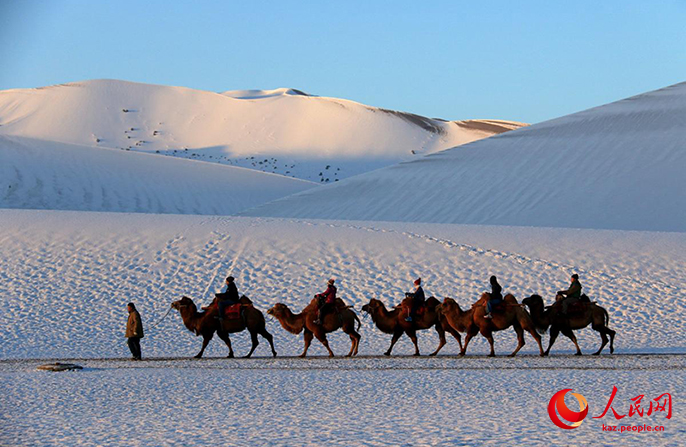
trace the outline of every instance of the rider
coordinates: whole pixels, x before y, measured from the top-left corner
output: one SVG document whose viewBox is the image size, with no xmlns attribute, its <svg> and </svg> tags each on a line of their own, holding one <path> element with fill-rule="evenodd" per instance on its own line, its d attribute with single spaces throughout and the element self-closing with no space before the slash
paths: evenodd
<svg viewBox="0 0 686 447">
<path fill-rule="evenodd" d="M 317 317 L 314 321 L 315 324 L 320 324 L 324 316 L 330 311 L 335 309 L 335 304 L 337 288 L 334 285 L 336 279 L 329 279 L 327 283 L 327 288 L 325 292 L 314 296 L 318 299 L 318 306 Z"/>
<path fill-rule="evenodd" d="M 573 274 L 571 277 L 571 282 L 570 287 L 566 290 L 557 292 L 558 298 L 562 300 L 562 313 L 566 315 L 569 305 L 578 302 L 581 296 L 582 287 L 580 283 L 578 274 Z"/>
<path fill-rule="evenodd" d="M 412 322 L 417 310 L 424 304 L 425 300 L 425 295 L 423 290 L 421 286 L 421 278 L 417 278 L 414 282 L 415 290 L 413 293 L 406 293 L 406 296 L 413 298 L 410 313 L 404 321 Z"/>
<path fill-rule="evenodd" d="M 502 288 L 497 281 L 496 276 L 491 276 L 489 281 L 492 289 L 489 298 L 487 302 L 487 309 L 488 313 L 483 317 L 491 320 L 492 316 L 491 312 L 494 306 L 502 302 L 503 299 L 502 294 Z"/>
<path fill-rule="evenodd" d="M 225 292 L 216 294 L 217 301 L 218 305 L 219 315 L 216 317 L 220 320 L 224 318 L 224 313 L 226 308 L 234 304 L 239 303 L 239 297 L 237 288 L 235 284 L 233 275 L 226 278 L 225 283 L 227 287 Z"/>
</svg>

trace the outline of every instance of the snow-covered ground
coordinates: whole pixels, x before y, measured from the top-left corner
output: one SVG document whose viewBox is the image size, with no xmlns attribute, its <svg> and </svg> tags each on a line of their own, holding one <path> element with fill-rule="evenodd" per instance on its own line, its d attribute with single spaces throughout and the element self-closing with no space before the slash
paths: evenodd
<svg viewBox="0 0 686 447">
<path fill-rule="evenodd" d="M 278 301 L 300 310 L 333 276 L 337 280 L 340 296 L 358 310 L 373 296 L 390 305 L 398 302 L 417 276 L 422 276 L 427 294 L 452 297 L 467 307 L 488 287 L 488 277 L 495 273 L 506 291 L 521 299 L 536 292 L 551 301 L 555 291 L 567 286 L 570 274 L 577 271 L 588 295 L 609 310 L 610 327 L 618 331 L 615 347 L 619 353 L 686 352 L 686 344 L 680 334 L 686 305 L 685 282 L 686 234 L 418 224 L 390 224 L 338 221 L 287 220 L 255 218 L 6 210 L 0 212 L 0 299 L 4 310 L 0 315 L 0 358 L 94 358 L 127 356 L 123 335 L 127 301 L 135 301 L 148 328 L 163 316 L 172 302 L 185 294 L 199 303 L 208 303 L 229 273 L 235 276 L 240 292 L 246 293 L 263 312 Z M 149 331 L 143 342 L 144 356 L 189 357 L 198 352 L 201 341 L 184 328 L 175 312 Z M 391 336 L 378 332 L 367 318 L 361 330 L 360 354 L 377 355 L 386 350 Z M 302 337 L 287 333 L 269 317 L 268 329 L 275 337 L 276 350 L 282 355 L 297 355 L 302 350 Z M 513 330 L 495 334 L 497 354 L 510 353 L 517 341 Z M 600 337 L 588 328 L 579 332 L 580 345 L 587 354 L 598 348 Z M 349 351 L 349 338 L 339 332 L 330 337 L 333 349 L 339 356 Z M 438 343 L 434 330 L 420 334 L 420 349 L 427 355 Z M 250 339 L 246 332 L 232 337 L 237 355 L 247 354 Z M 218 340 L 212 340 L 206 356 L 226 356 L 227 348 Z M 572 343 L 561 337 L 552 353 L 572 353 Z M 485 353 L 487 342 L 479 336 L 470 347 L 470 353 Z M 400 354 L 412 353 L 410 340 L 402 339 L 394 351 Z M 442 353 L 457 354 L 457 342 L 451 338 Z M 326 351 L 315 341 L 310 354 L 323 355 Z M 255 352 L 261 357 L 270 354 L 264 341 Z M 537 352 L 530 335 L 523 352 Z"/>
<path fill-rule="evenodd" d="M 113 80 L 92 80 L 32 89 L 0 90 L 0 134 L 96 147 L 145 152 L 243 167 L 324 183 L 332 183 L 344 178 L 521 127 L 522 123 L 497 120 L 446 121 L 368 106 L 349 100 L 314 96 L 292 89 L 214 92 Z"/>
<path fill-rule="evenodd" d="M 277 200 L 244 213 L 255 216 L 501 225 L 661 231 L 686 231 L 686 85 L 683 83 L 524 128 L 392 166 Z"/>
<path fill-rule="evenodd" d="M 175 446 L 179 445 L 272 446 L 427 446 L 578 445 L 675 446 L 684 444 L 686 414 L 683 410 L 685 356 L 648 356 L 618 355 L 595 358 L 570 356 L 543 358 L 524 356 L 492 359 L 481 357 L 454 358 L 260 359 L 231 359 L 156 361 L 85 361 L 83 371 L 58 373 L 36 371 L 37 361 L 0 362 L 0 412 L 2 419 L 0 445 L 53 446 Z M 586 397 L 590 413 L 579 428 L 562 431 L 550 421 L 546 409 L 552 394 L 567 387 Z M 611 412 L 599 419 L 615 385 L 618 390 L 612 407 L 626 415 L 633 398 L 643 393 L 642 407 L 647 411 L 648 401 L 666 393 L 672 393 L 673 415 L 669 420 L 664 412 L 615 420 Z M 603 432 L 603 425 L 662 425 L 665 432 Z"/>
</svg>

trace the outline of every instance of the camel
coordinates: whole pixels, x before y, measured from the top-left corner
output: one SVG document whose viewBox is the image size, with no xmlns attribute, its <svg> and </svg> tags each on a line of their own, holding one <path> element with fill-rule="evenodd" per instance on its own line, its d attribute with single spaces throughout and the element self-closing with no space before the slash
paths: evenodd
<svg viewBox="0 0 686 447">
<path fill-rule="evenodd" d="M 614 352 L 613 342 L 616 332 L 608 328 L 609 316 L 604 308 L 594 303 L 587 303 L 584 307 L 583 312 L 567 316 L 561 314 L 561 305 L 557 304 L 545 309 L 542 297 L 538 295 L 533 295 L 522 302 L 529 307 L 532 319 L 536 327 L 545 332 L 550 326 L 550 342 L 545 354 L 547 356 L 557 337 L 560 332 L 572 340 L 577 350 L 575 355 L 583 355 L 572 330 L 582 329 L 591 324 L 592 329 L 600 333 L 602 342 L 601 347 L 592 355 L 599 355 L 608 342 L 607 334 L 610 336 L 610 354 Z"/>
<path fill-rule="evenodd" d="M 345 357 L 357 356 L 361 336 L 358 332 L 361 323 L 351 306 L 346 306 L 340 298 L 336 298 L 336 312 L 332 312 L 325 315 L 321 324 L 315 324 L 318 306 L 318 301 L 315 297 L 301 313 L 295 314 L 290 310 L 286 304 L 278 303 L 266 312 L 278 320 L 284 329 L 293 334 L 304 332 L 304 349 L 300 356 L 301 358 L 306 356 L 312 340 L 314 336 L 324 345 L 328 352 L 330 358 L 335 356 L 329 345 L 326 334 L 341 329 L 351 338 L 351 350 Z M 355 320 L 359 325 L 355 331 Z"/>
<path fill-rule="evenodd" d="M 190 298 L 183 296 L 180 300 L 172 302 L 171 307 L 178 310 L 186 327 L 197 336 L 202 335 L 203 339 L 202 348 L 195 358 L 201 358 L 208 344 L 216 332 L 229 348 L 228 358 L 233 358 L 234 354 L 228 334 L 240 332 L 246 329 L 250 332 L 252 343 L 251 351 L 243 358 L 250 358 L 259 343 L 257 337 L 258 333 L 269 342 L 273 356 L 276 357 L 272 335 L 266 330 L 264 316 L 261 311 L 252 306 L 252 302 L 245 296 L 241 297 L 240 302 L 242 306 L 242 318 L 226 319 L 220 321 L 216 317 L 218 311 L 216 306 L 211 305 L 206 312 L 198 312 L 195 304 Z"/>
<path fill-rule="evenodd" d="M 390 347 L 383 355 L 390 356 L 393 348 L 396 343 L 404 332 L 412 341 L 415 348 L 415 356 L 420 356 L 417 340 L 417 335 L 415 331 L 429 329 L 434 326 L 439 336 L 439 344 L 437 348 L 430 356 L 435 356 L 446 343 L 444 328 L 440 321 L 436 308 L 439 304 L 438 300 L 432 296 L 425 301 L 425 310 L 424 314 L 415 316 L 414 321 L 410 322 L 405 321 L 407 314 L 403 305 L 392 310 L 388 311 L 385 306 L 380 300 L 372 299 L 362 307 L 362 310 L 368 313 L 377 327 L 383 332 L 389 334 L 393 334 Z M 451 329 L 453 336 L 459 337 L 459 334 L 454 333 Z"/>
<path fill-rule="evenodd" d="M 529 313 L 520 305 L 512 294 L 507 294 L 503 299 L 504 310 L 500 312 L 494 311 L 492 319 L 483 318 L 486 314 L 485 304 L 489 297 L 489 293 L 483 293 L 479 300 L 468 311 L 462 311 L 457 303 L 450 298 L 446 298 L 440 309 L 441 313 L 445 316 L 448 323 L 454 330 L 467 333 L 459 356 L 465 356 L 470 339 L 480 332 L 488 341 L 490 345 L 489 357 L 495 357 L 493 332 L 504 330 L 512 326 L 517 334 L 518 346 L 509 356 L 514 357 L 525 344 L 523 330 L 529 332 L 536 341 L 539 347 L 540 355 L 544 355 L 540 336 L 536 331 L 535 326 Z"/>
<path fill-rule="evenodd" d="M 446 297 L 443 302 L 438 306 L 437 310 L 441 317 L 441 321 L 444 329 L 451 332 L 460 345 L 461 355 L 463 355 L 463 346 L 460 333 L 469 333 L 470 330 L 479 330 L 474 328 L 473 316 L 474 308 L 464 311 L 460 307 L 458 303 L 453 299 L 449 297 Z"/>
</svg>

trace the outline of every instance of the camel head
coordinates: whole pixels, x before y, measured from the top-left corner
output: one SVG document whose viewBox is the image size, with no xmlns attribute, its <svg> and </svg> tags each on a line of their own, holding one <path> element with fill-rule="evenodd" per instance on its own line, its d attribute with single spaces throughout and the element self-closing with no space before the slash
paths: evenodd
<svg viewBox="0 0 686 447">
<path fill-rule="evenodd" d="M 279 319 L 285 316 L 289 310 L 288 306 L 282 303 L 276 303 L 272 308 L 268 309 L 267 314 Z"/>
<path fill-rule="evenodd" d="M 543 300 L 541 296 L 534 294 L 529 297 L 524 299 L 522 303 L 531 309 L 534 307 L 543 307 Z"/>
<path fill-rule="evenodd" d="M 184 296 L 179 300 L 175 301 L 171 303 L 171 307 L 174 309 L 181 311 L 182 308 L 191 307 L 195 307 L 195 306 L 193 302 L 189 297 Z"/>
<path fill-rule="evenodd" d="M 284 329 L 293 334 L 298 334 L 302 332 L 305 326 L 305 320 L 302 314 L 294 315 L 286 305 L 282 303 L 277 303 L 267 311 L 267 314 L 276 318 Z"/>
<path fill-rule="evenodd" d="M 447 297 L 445 297 L 443 302 L 440 306 L 441 311 L 446 312 L 459 309 L 459 305 L 453 298 Z"/>
<path fill-rule="evenodd" d="M 362 306 L 362 311 L 366 312 L 372 315 L 376 312 L 384 307 L 383 303 L 379 300 L 375 299 L 371 298 L 373 299 L 370 299 L 369 303 Z"/>
</svg>

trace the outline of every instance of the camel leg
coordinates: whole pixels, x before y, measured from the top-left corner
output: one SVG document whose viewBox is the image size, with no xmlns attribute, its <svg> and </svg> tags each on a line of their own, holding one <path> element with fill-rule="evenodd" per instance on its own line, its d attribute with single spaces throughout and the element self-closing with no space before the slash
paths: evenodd
<svg viewBox="0 0 686 447">
<path fill-rule="evenodd" d="M 233 358 L 234 354 L 231 343 L 230 338 L 227 332 L 221 332 L 217 331 L 217 334 L 221 340 L 225 342 L 225 343 L 229 349 L 229 353 L 227 357 L 228 358 Z"/>
<path fill-rule="evenodd" d="M 569 338 L 574 344 L 576 348 L 576 353 L 574 354 L 581 357 L 582 353 L 576 339 L 575 335 L 572 330 L 568 328 L 563 328 L 565 329 L 561 329 L 562 334 Z"/>
<path fill-rule="evenodd" d="M 208 344 L 213 337 L 214 336 L 214 332 L 212 332 L 208 334 L 203 334 L 203 342 L 202 347 L 199 353 L 194 356 L 194 358 L 198 359 L 202 358 L 204 352 Z"/>
<path fill-rule="evenodd" d="M 352 357 L 352 355 L 353 355 L 356 343 L 356 337 L 351 333 L 348 334 L 351 341 L 351 347 L 349 353 L 345 356 L 348 357 Z"/>
<path fill-rule="evenodd" d="M 548 356 L 551 349 L 560 331 L 558 327 L 556 326 L 551 326 L 550 329 L 550 334 L 549 345 L 547 349 L 543 355 Z"/>
<path fill-rule="evenodd" d="M 518 323 L 514 323 L 513 327 L 517 335 L 518 340 L 518 344 L 514 351 L 508 356 L 510 357 L 514 357 L 525 344 L 524 333 L 522 328 Z"/>
<path fill-rule="evenodd" d="M 313 333 L 306 328 L 305 327 L 304 334 L 304 350 L 300 356 L 301 358 L 305 357 L 310 346 L 311 342 L 313 338 Z"/>
<path fill-rule="evenodd" d="M 326 337 L 326 333 L 322 330 L 317 330 L 314 334 L 317 339 L 323 344 L 328 351 L 329 353 L 329 357 L 334 357 L 334 352 L 330 349 L 328 341 Z"/>
<path fill-rule="evenodd" d="M 355 328 L 349 328 L 346 332 L 349 336 L 351 340 L 351 347 L 350 351 L 346 356 L 346 357 L 350 357 L 356 355 L 357 353 L 360 338 L 361 338 L 360 334 L 353 329 Z"/>
<path fill-rule="evenodd" d="M 355 330 L 354 334 L 356 337 L 355 344 L 355 348 L 353 354 L 353 356 L 356 356 L 358 354 L 359 344 L 361 339 L 361 335 L 356 331 Z"/>
<path fill-rule="evenodd" d="M 412 342 L 414 344 L 415 350 L 414 356 L 420 356 L 420 352 L 418 346 L 418 339 L 416 334 L 416 330 L 412 329 L 409 329 L 405 331 L 405 332 Z"/>
<path fill-rule="evenodd" d="M 464 344 L 459 355 L 463 357 L 466 353 L 467 347 L 471 339 L 478 333 L 478 329 L 474 328 L 474 329 L 470 328 L 467 333 Z"/>
<path fill-rule="evenodd" d="M 614 337 L 616 332 L 610 329 L 603 325 L 593 325 L 592 328 L 600 333 L 601 337 L 602 343 L 599 349 L 592 355 L 599 355 L 602 351 L 608 342 L 607 334 L 611 335 L 610 336 L 610 351 L 612 354 L 614 350 L 613 345 Z"/>
<path fill-rule="evenodd" d="M 278 356 L 277 355 L 277 351 L 276 353 L 273 341 L 273 337 L 264 327 L 260 329 L 259 334 L 269 342 L 273 356 L 274 357 Z"/>
<path fill-rule="evenodd" d="M 259 345 L 259 341 L 257 337 L 257 332 L 255 331 L 250 331 L 252 346 L 250 352 L 243 358 L 250 358 L 253 353 L 258 345 Z"/>
<path fill-rule="evenodd" d="M 536 341 L 539 348 L 539 354 L 541 357 L 545 355 L 543 349 L 542 344 L 541 337 L 536 330 L 536 327 L 530 319 L 525 319 L 522 321 L 520 321 L 520 326 L 525 330 L 530 333 L 530 334 L 534 339 Z"/>
<path fill-rule="evenodd" d="M 390 356 L 393 348 L 394 346 L 402 335 L 403 334 L 403 330 L 396 330 L 394 333 L 392 338 L 390 347 L 388 349 L 384 354 L 386 356 Z"/>
<path fill-rule="evenodd" d="M 488 356 L 491 357 L 495 357 L 494 346 L 494 340 L 491 331 L 481 331 L 481 334 L 488 340 L 490 347 L 490 352 Z"/>
<path fill-rule="evenodd" d="M 440 323 L 435 324 L 435 328 L 439 336 L 439 345 L 436 350 L 432 353 L 431 352 L 430 356 L 436 356 L 438 353 L 447 342 L 446 343 L 445 331 Z"/>
<path fill-rule="evenodd" d="M 460 350 L 462 350 L 462 342 L 460 333 L 453 328 L 452 327 L 448 327 L 446 330 L 457 340 L 460 347 Z"/>
</svg>

